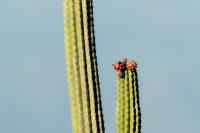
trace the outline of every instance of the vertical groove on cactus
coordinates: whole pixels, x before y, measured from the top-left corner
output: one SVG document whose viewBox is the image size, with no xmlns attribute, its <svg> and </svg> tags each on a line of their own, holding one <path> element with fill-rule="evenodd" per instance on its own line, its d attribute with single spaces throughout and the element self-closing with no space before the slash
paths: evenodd
<svg viewBox="0 0 200 133">
<path fill-rule="evenodd" d="M 84 28 L 83 21 L 82 15 L 83 17 L 82 8 L 82 1 L 80 0 L 75 0 L 76 7 L 75 8 L 76 12 L 77 30 L 79 48 L 80 58 L 79 60 L 80 64 L 81 77 L 82 85 L 83 97 L 84 115 L 83 114 L 85 121 L 85 127 L 86 133 L 91 133 L 92 131 L 91 113 L 90 104 L 89 87 L 88 83 L 87 68 L 86 58 L 85 45 L 84 39 L 85 39 L 84 35 L 84 31 L 83 26 Z"/>
<path fill-rule="evenodd" d="M 74 23 L 73 24 L 74 30 L 75 36 L 74 34 L 75 42 L 73 46 L 74 46 L 74 63 L 75 75 L 76 79 L 75 79 L 77 95 L 78 95 L 77 100 L 79 101 L 78 104 L 79 111 L 78 114 L 79 112 L 80 125 L 79 123 L 80 128 L 80 132 L 86 133 L 85 132 L 86 129 L 85 126 L 83 107 L 82 94 L 81 82 L 79 62 L 79 58 L 78 41 L 78 30 L 76 29 L 80 28 L 78 26 L 78 22 L 77 18 L 80 18 L 78 17 L 79 13 L 78 11 L 79 7 L 79 4 L 74 0 L 72 0 L 73 18 Z"/>
<path fill-rule="evenodd" d="M 75 71 L 73 68 L 74 57 L 73 59 L 74 54 L 73 45 L 71 45 L 69 44 L 74 44 L 74 38 L 73 19 L 74 18 L 70 17 L 73 11 L 72 6 L 71 7 L 72 3 L 70 0 L 67 0 L 65 4 L 64 2 L 65 9 L 64 11 L 66 16 L 64 16 L 66 19 L 66 21 L 64 21 L 65 27 L 65 32 L 68 34 L 65 34 L 65 49 L 68 54 L 67 53 L 68 60 L 66 60 L 67 68 L 68 72 L 69 86 L 71 88 L 76 88 L 75 77 L 74 75 Z M 71 98 L 70 99 L 71 104 L 72 124 L 73 128 L 73 132 L 79 132 L 79 124 L 78 117 L 79 117 L 77 113 L 74 112 L 78 112 L 78 106 L 77 108 L 78 101 L 76 100 L 77 96 L 76 93 L 76 89 L 69 89 L 69 94 Z M 67 18 L 68 17 L 70 18 Z"/>
<path fill-rule="evenodd" d="M 129 88 L 130 100 L 130 133 L 135 133 L 135 129 L 136 123 L 135 121 L 136 117 L 135 112 L 135 107 L 134 109 L 135 105 L 134 88 L 133 77 L 133 76 L 132 72 L 129 72 L 129 86 L 130 90 Z"/>
<path fill-rule="evenodd" d="M 100 133 L 103 133 L 104 131 L 104 127 L 103 114 L 101 103 L 102 105 L 101 100 L 100 88 L 99 79 L 97 63 L 96 51 L 95 44 L 95 39 L 94 26 L 93 9 L 93 1 L 91 0 L 87 0 L 88 19 L 88 27 L 91 27 L 88 30 L 89 35 L 91 42 L 90 40 L 91 45 L 90 45 L 92 49 L 91 48 L 92 52 L 92 57 L 93 57 L 92 59 L 94 67 L 95 81 L 97 97 L 97 102 L 98 106 L 97 104 L 98 110 L 98 118 L 100 129 Z"/>
<path fill-rule="evenodd" d="M 135 101 L 136 115 L 136 121 L 135 119 L 136 123 L 135 133 L 141 133 L 141 115 L 139 101 L 139 97 L 138 82 L 137 76 L 137 72 L 136 69 L 133 73 L 134 85 Z"/>
<path fill-rule="evenodd" d="M 91 111 L 92 119 L 93 123 L 96 123 L 92 125 L 93 127 L 93 131 L 95 132 L 99 132 L 100 128 L 99 130 L 98 116 L 97 103 L 97 97 L 95 91 L 96 91 L 95 88 L 94 74 L 94 70 L 93 66 L 94 66 L 92 61 L 92 57 L 90 38 L 88 32 L 89 32 L 88 23 L 89 23 L 88 21 L 88 17 L 87 4 L 85 0 L 83 0 L 82 4 L 83 16 L 82 15 L 83 19 L 84 34 L 85 40 L 86 56 L 88 68 L 88 78 L 90 91 L 91 101 L 90 99 L 91 104 L 91 108 L 92 112 Z"/>
<path fill-rule="evenodd" d="M 94 33 L 93 20 L 92 1 L 88 0 L 64 0 L 64 22 L 65 40 L 66 60 L 68 76 L 69 91 L 71 106 L 72 121 L 73 133 L 104 133 L 104 127 L 102 110 L 101 103 L 98 72 L 97 66 L 97 62 L 95 46 Z"/>
<path fill-rule="evenodd" d="M 81 69 L 82 71 L 80 72 L 84 74 L 82 74 L 83 85 L 84 86 L 83 89 L 84 94 L 85 94 L 83 99 L 84 105 L 85 117 L 86 129 L 86 133 L 92 133 L 92 126 L 91 115 L 90 100 L 88 80 L 87 73 L 87 68 L 86 59 L 85 48 L 86 47 L 82 46 L 80 53 L 82 53 Z"/>
<path fill-rule="evenodd" d="M 83 84 L 83 90 L 84 94 L 83 98 L 84 96 L 83 100 L 84 106 L 86 126 L 86 130 L 88 130 L 85 132 L 92 133 L 92 127 L 91 116 L 90 103 L 89 88 L 88 82 L 87 71 L 87 67 L 86 58 L 85 49 L 84 45 L 80 46 L 83 48 L 80 49 L 80 53 L 82 53 L 81 66 L 82 80 L 84 81 Z"/>
<path fill-rule="evenodd" d="M 84 39 L 83 30 L 79 30 L 81 31 L 81 37 L 82 37 L 80 45 L 80 50 L 79 48 L 81 55 L 81 60 L 80 58 L 81 65 L 81 69 L 83 84 L 83 93 L 84 91 L 83 101 L 84 105 L 85 117 L 84 116 L 86 123 L 85 121 L 86 127 L 86 133 L 92 133 L 92 128 L 91 113 L 90 96 L 88 80 L 88 74 L 87 70 L 86 55 L 85 48 Z M 79 26 L 82 27 L 82 25 Z M 81 27 L 80 29 L 82 29 Z"/>
</svg>

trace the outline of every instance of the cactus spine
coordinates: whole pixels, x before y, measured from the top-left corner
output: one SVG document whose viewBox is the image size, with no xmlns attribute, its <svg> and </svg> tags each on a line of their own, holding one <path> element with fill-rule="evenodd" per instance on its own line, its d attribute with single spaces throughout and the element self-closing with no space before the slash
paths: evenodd
<svg viewBox="0 0 200 133">
<path fill-rule="evenodd" d="M 104 133 L 104 126 L 102 110 L 100 90 L 98 73 L 97 64 L 96 52 L 95 47 L 94 28 L 93 19 L 93 11 L 92 0 L 64 0 L 64 31 L 65 43 L 66 59 L 68 78 L 68 82 L 71 107 L 73 133 Z"/>
<path fill-rule="evenodd" d="M 117 83 L 116 110 L 116 132 L 119 133 L 141 133 L 141 117 L 139 101 L 139 95 L 138 84 L 137 73 L 136 69 L 137 65 L 135 61 L 124 59 L 126 60 L 124 60 L 112 65 L 117 73 Z"/>
</svg>

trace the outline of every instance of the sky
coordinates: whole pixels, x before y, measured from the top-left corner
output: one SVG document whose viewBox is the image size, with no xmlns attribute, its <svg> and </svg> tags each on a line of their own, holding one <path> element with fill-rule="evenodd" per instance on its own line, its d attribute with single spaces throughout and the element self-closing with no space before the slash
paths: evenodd
<svg viewBox="0 0 200 133">
<path fill-rule="evenodd" d="M 200 63 L 199 59 L 200 55 L 200 13 L 200 0 L 127 0 L 94 0 L 94 15 L 97 55 L 103 105 L 103 111 L 105 123 L 106 133 L 115 133 L 115 108 L 116 86 L 116 77 L 111 64 L 125 57 L 138 61 L 138 74 L 140 90 L 140 102 L 142 114 L 142 133 L 199 133 L 200 129 L 199 125 L 200 121 L 200 108 L 199 104 L 200 98 L 200 82 L 199 78 L 200 72 Z M 0 0 L 0 133 L 71 133 L 71 123 L 67 82 L 65 59 L 63 27 L 62 0 L 14 0 L 10 1 L 4 0 Z"/>
</svg>

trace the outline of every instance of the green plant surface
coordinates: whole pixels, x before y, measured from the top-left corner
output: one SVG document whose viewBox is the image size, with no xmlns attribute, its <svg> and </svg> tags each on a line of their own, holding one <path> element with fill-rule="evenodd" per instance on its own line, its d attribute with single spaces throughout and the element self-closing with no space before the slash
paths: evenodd
<svg viewBox="0 0 200 133">
<path fill-rule="evenodd" d="M 140 108 L 139 95 L 138 78 L 137 80 L 136 62 L 132 61 L 129 61 L 129 63 L 127 66 L 126 61 L 119 61 L 118 63 L 114 64 L 113 65 L 117 73 L 117 82 L 116 111 L 116 132 L 119 133 L 141 133 L 141 115 Z"/>
<path fill-rule="evenodd" d="M 140 133 L 141 131 L 141 115 L 139 101 L 139 95 L 138 82 L 136 69 L 133 73 L 134 88 L 134 92 L 135 102 L 135 115 L 136 117 L 135 122 L 136 124 L 135 129 L 135 133 Z"/>
<path fill-rule="evenodd" d="M 135 119 L 134 121 L 135 115 L 135 107 L 134 109 L 135 105 L 135 101 L 134 92 L 133 93 L 134 90 L 133 89 L 129 89 L 130 103 L 130 133 L 135 133 Z M 133 88 L 132 72 L 129 72 L 129 88 Z"/>
<path fill-rule="evenodd" d="M 124 130 L 124 122 L 125 118 L 124 113 L 125 110 L 124 105 L 125 101 L 124 100 L 125 96 L 124 98 L 124 84 L 125 80 L 122 78 L 117 78 L 117 96 L 116 111 L 116 126 L 117 124 L 116 129 L 117 133 L 122 133 Z"/>
<path fill-rule="evenodd" d="M 125 81 L 124 96 L 125 97 L 124 100 L 125 98 L 124 103 L 125 101 L 124 106 L 125 110 L 124 113 L 125 117 L 124 118 L 124 129 L 125 133 L 129 133 L 130 131 L 130 97 L 129 88 L 130 90 L 129 83 L 129 72 L 127 69 L 125 72 Z"/>
<path fill-rule="evenodd" d="M 102 112 L 101 99 L 99 82 L 96 53 L 95 45 L 94 32 L 93 17 L 92 0 L 64 0 L 64 31 L 65 43 L 66 59 L 68 79 L 69 97 L 70 95 L 71 109 L 72 123 L 73 133 L 104 133 L 103 113 Z"/>
</svg>

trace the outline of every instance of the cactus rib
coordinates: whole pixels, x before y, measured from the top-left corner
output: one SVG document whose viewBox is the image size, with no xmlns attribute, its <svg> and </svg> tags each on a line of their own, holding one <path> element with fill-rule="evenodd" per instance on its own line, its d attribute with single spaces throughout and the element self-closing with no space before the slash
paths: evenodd
<svg viewBox="0 0 200 133">
<path fill-rule="evenodd" d="M 73 49 L 73 45 L 68 45 L 74 43 L 74 39 L 73 24 L 73 19 L 71 18 L 72 10 L 72 2 L 70 0 L 66 0 L 66 2 L 64 2 L 64 9 L 65 15 L 64 17 L 66 21 L 64 21 L 65 26 L 65 30 L 64 28 L 66 34 L 65 35 L 65 48 L 67 55 L 66 55 L 68 59 L 69 60 L 66 60 L 68 74 L 68 78 L 69 88 L 76 88 L 75 82 L 75 78 L 74 74 L 75 72 L 73 68 L 73 64 L 74 60 L 73 58 L 69 58 L 68 57 L 72 56 L 73 57 L 74 53 Z M 71 104 L 72 124 L 73 128 L 73 132 L 79 132 L 79 128 L 76 126 L 79 124 L 78 119 L 78 115 L 74 112 L 78 112 L 77 104 L 77 100 L 75 99 L 77 98 L 76 91 L 75 89 L 69 89 L 70 100 Z"/>
<path fill-rule="evenodd" d="M 135 113 L 136 117 L 135 121 L 136 121 L 135 133 L 141 133 L 141 115 L 139 101 L 139 97 L 138 82 L 136 69 L 133 73 L 134 88 L 135 103 L 135 108 L 136 112 Z"/>
<path fill-rule="evenodd" d="M 89 37 L 91 43 L 92 57 L 93 57 L 92 59 L 94 67 L 94 71 L 95 77 L 94 75 L 96 88 L 97 98 L 98 114 L 98 118 L 100 129 L 100 133 L 103 133 L 104 131 L 104 126 L 103 122 L 104 124 L 103 118 L 102 107 L 100 90 L 99 77 L 98 73 L 97 60 L 95 44 L 95 39 L 94 26 L 93 9 L 93 1 L 91 0 L 87 0 L 88 15 L 88 19 L 89 25 L 87 26 L 91 28 L 88 28 Z"/>
<path fill-rule="evenodd" d="M 71 106 L 72 121 L 73 133 L 104 133 L 104 128 L 102 111 L 100 93 L 97 65 L 96 53 L 95 52 L 95 46 L 94 48 L 95 43 L 91 36 L 93 35 L 90 30 L 92 25 L 90 23 L 91 5 L 91 1 L 87 0 L 64 0 L 64 24 L 65 40 L 66 60 L 68 76 L 69 91 Z"/>
</svg>

